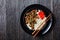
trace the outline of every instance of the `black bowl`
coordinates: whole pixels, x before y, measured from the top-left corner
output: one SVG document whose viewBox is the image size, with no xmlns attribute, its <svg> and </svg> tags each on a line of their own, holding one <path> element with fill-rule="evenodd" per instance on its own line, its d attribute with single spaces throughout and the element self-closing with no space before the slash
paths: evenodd
<svg viewBox="0 0 60 40">
<path fill-rule="evenodd" d="M 20 22 L 22 27 L 24 31 L 31 35 L 32 35 L 33 30 L 30 30 L 25 23 L 25 18 L 24 17 L 25 13 L 30 11 L 34 9 L 39 9 L 45 12 L 46 17 L 47 16 L 50 14 L 52 14 L 52 13 L 49 9 L 44 6 L 43 6 L 39 4 L 34 4 L 32 5 L 31 5 L 25 8 L 22 13 L 21 15 Z M 53 18 L 52 15 L 51 16 L 50 20 L 46 23 L 46 26 L 42 29 L 44 30 L 41 30 L 40 34 L 43 35 L 47 33 L 51 27 L 53 22 Z"/>
</svg>

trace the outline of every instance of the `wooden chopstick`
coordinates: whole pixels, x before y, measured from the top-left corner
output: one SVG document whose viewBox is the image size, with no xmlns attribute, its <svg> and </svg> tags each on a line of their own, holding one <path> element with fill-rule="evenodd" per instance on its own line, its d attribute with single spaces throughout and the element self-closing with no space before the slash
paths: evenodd
<svg viewBox="0 0 60 40">
<path fill-rule="evenodd" d="M 51 15 L 50 13 L 46 20 L 44 21 L 37 29 L 40 27 L 40 30 L 36 30 L 31 34 L 34 35 L 34 37 L 39 33 L 40 30 L 42 29 L 46 22 L 47 22 L 50 18 L 49 18 Z M 45 21 L 46 21 L 46 22 Z M 44 22 L 45 22 L 45 23 Z M 44 24 L 43 23 L 44 23 Z M 41 27 L 40 26 L 41 26 Z M 34 35 L 35 34 L 35 35 Z"/>
<path fill-rule="evenodd" d="M 39 32 L 45 24 L 50 18 L 49 17 L 45 20 L 47 21 L 43 24 L 41 24 L 43 25 L 39 27 L 41 27 L 39 31 L 37 31 L 33 37 L 35 37 Z"/>
<path fill-rule="evenodd" d="M 36 30 L 31 34 L 33 35 L 37 30 Z M 37 29 L 44 23 L 42 21 L 42 23 Z M 46 18 L 49 18 L 51 14 L 48 14 L 50 15 Z M 45 22 L 45 21 L 44 20 L 44 22 Z"/>
<path fill-rule="evenodd" d="M 40 31 L 42 28 L 39 28 L 41 29 L 37 31 L 33 37 L 37 37 L 36 36 Z M 43 23 L 41 27 L 43 27 L 45 24 L 50 18 L 48 18 L 48 19 L 44 24 Z"/>
</svg>

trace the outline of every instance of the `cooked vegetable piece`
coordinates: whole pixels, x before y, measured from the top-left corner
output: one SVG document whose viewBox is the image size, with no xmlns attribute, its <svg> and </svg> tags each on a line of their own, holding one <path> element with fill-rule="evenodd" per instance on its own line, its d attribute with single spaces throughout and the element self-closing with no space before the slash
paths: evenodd
<svg viewBox="0 0 60 40">
<path fill-rule="evenodd" d="M 31 11 L 27 13 L 26 12 L 25 21 L 27 25 L 29 22 L 30 26 L 30 28 L 31 26 L 33 30 L 34 28 L 34 24 L 36 24 L 36 18 L 38 18 L 36 12 L 37 14 L 37 10 L 33 10 Z"/>
</svg>

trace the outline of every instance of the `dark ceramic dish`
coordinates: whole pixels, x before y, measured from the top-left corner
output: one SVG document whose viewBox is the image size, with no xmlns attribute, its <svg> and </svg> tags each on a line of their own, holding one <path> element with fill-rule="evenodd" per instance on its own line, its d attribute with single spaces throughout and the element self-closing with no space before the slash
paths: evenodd
<svg viewBox="0 0 60 40">
<path fill-rule="evenodd" d="M 24 17 L 25 13 L 30 11 L 34 9 L 39 9 L 44 11 L 46 16 L 47 16 L 51 13 L 52 15 L 52 12 L 47 8 L 46 7 L 39 4 L 34 4 L 32 5 L 31 5 L 25 8 L 22 13 L 21 16 L 20 20 L 21 26 L 24 30 L 26 32 L 31 35 L 32 35 L 33 30 L 30 30 L 25 23 L 25 18 Z M 47 33 L 51 27 L 53 22 L 53 19 L 51 14 L 51 18 L 46 24 L 46 26 L 42 29 L 44 30 L 41 30 L 40 34 L 43 35 Z"/>
</svg>

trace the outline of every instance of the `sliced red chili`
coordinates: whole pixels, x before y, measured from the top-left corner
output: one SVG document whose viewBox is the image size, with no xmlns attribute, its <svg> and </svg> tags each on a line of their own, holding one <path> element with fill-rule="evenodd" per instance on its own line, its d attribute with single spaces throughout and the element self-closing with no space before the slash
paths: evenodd
<svg viewBox="0 0 60 40">
<path fill-rule="evenodd" d="M 41 19 L 43 19 L 45 16 L 44 12 L 42 11 L 41 10 L 38 14 Z"/>
</svg>

